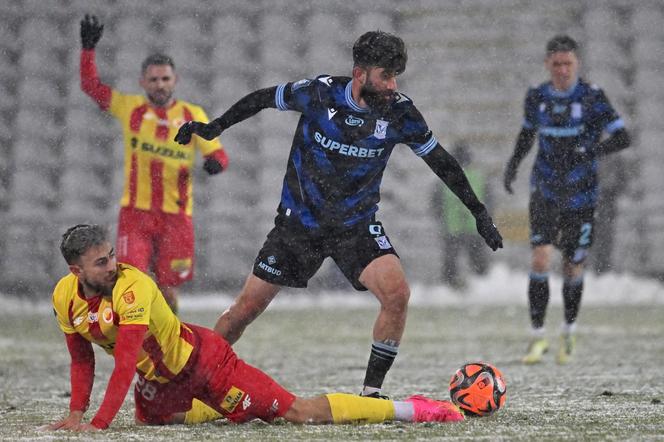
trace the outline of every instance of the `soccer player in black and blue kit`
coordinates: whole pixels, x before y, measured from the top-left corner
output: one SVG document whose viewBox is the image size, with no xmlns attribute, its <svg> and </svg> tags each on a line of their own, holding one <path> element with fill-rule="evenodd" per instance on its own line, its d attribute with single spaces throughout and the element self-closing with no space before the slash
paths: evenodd
<svg viewBox="0 0 664 442">
<path fill-rule="evenodd" d="M 545 65 L 550 74 L 551 80 L 529 90 L 525 100 L 525 119 L 512 156 L 505 171 L 504 184 L 507 191 L 513 193 L 512 186 L 519 164 L 532 147 L 535 137 L 539 133 L 539 148 L 531 175 L 529 204 L 532 256 L 528 293 L 533 336 L 523 363 L 530 364 L 540 362 L 549 345 L 544 333 L 544 321 L 549 298 L 548 274 L 554 245 L 562 251 L 564 321 L 556 361 L 562 365 L 569 361 L 575 346 L 575 323 L 579 312 L 583 286 L 584 262 L 593 239 L 593 218 L 598 195 L 597 158 L 619 151 L 629 146 L 630 140 L 623 121 L 613 108 L 602 90 L 578 77 L 577 43 L 568 36 L 561 35 L 553 38 L 547 43 Z M 605 141 L 600 141 L 603 133 L 609 134 Z"/>
<path fill-rule="evenodd" d="M 324 75 L 255 91 L 240 100 L 221 116 L 209 123 L 189 122 L 181 127 L 175 140 L 186 144 L 194 133 L 207 139 L 219 136 L 222 131 L 266 108 L 297 111 L 301 116 L 293 140 L 274 228 L 268 235 L 242 291 L 231 306 L 219 319 L 214 329 L 232 343 L 238 340 L 244 330 L 268 305 L 282 286 L 305 287 L 326 257 L 332 257 L 342 272 L 357 290 L 370 290 L 380 302 L 380 311 L 374 326 L 372 344 L 362 395 L 379 396 L 384 378 L 396 355 L 405 325 L 410 290 L 397 254 L 376 214 L 381 179 L 392 150 L 399 143 L 407 144 L 448 185 L 475 216 L 478 231 L 492 250 L 502 247 L 502 239 L 485 207 L 477 198 L 457 161 L 441 146 L 410 99 L 397 91 L 396 77 L 405 70 L 407 58 L 405 45 L 399 37 L 380 31 L 372 31 L 362 35 L 354 44 L 352 78 Z"/>
</svg>

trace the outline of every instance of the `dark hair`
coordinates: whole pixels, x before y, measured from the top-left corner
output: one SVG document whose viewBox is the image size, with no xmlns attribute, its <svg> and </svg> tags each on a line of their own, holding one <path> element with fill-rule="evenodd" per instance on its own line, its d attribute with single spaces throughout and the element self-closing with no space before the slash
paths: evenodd
<svg viewBox="0 0 664 442">
<path fill-rule="evenodd" d="M 364 67 L 376 66 L 398 75 L 404 72 L 406 68 L 407 58 L 407 53 L 405 45 L 401 37 L 378 30 L 364 33 L 355 42 L 352 49 L 354 65 Z"/>
<path fill-rule="evenodd" d="M 572 52 L 576 53 L 578 49 L 578 45 L 576 41 L 567 35 L 557 35 L 547 42 L 546 49 L 546 55 L 548 56 L 556 52 Z"/>
<path fill-rule="evenodd" d="M 162 53 L 154 53 L 145 58 L 141 66 L 141 73 L 144 74 L 147 70 L 149 66 L 154 65 L 169 65 L 174 71 L 175 65 L 173 59 L 169 56 Z"/>
<path fill-rule="evenodd" d="M 69 228 L 62 236 L 62 240 L 60 246 L 60 250 L 67 264 L 75 264 L 81 256 L 90 248 L 94 246 L 100 245 L 108 241 L 108 232 L 106 228 L 102 226 L 93 224 L 79 224 Z"/>
</svg>

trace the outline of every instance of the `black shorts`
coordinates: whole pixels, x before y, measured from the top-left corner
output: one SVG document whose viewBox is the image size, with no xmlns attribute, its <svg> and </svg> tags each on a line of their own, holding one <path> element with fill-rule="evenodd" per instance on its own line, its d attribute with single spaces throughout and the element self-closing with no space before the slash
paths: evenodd
<svg viewBox="0 0 664 442">
<path fill-rule="evenodd" d="M 269 233 L 266 240 L 255 261 L 253 269 L 254 275 L 270 283 L 284 286 L 304 288 L 320 267 L 326 257 L 331 257 L 356 290 L 367 290 L 359 281 L 359 276 L 369 263 L 380 256 L 391 254 L 398 256 L 384 230 L 381 223 L 372 218 L 348 228 L 340 229 L 328 229 L 322 228 L 314 230 L 303 228 L 298 220 L 280 214 L 275 219 L 275 226 Z"/>
<path fill-rule="evenodd" d="M 552 244 L 560 250 L 565 258 L 576 264 L 582 263 L 585 259 L 593 240 L 594 208 L 575 210 L 560 209 L 556 204 L 543 198 L 537 191 L 531 195 L 529 208 L 530 220 L 530 241 L 532 246 Z"/>
</svg>

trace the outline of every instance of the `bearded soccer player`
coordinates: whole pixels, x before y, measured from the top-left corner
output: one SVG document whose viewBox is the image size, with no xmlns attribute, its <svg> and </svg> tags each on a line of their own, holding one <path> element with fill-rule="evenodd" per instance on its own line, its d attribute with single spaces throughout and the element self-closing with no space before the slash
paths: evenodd
<svg viewBox="0 0 664 442">
<path fill-rule="evenodd" d="M 103 25 L 93 16 L 87 16 L 81 22 L 82 50 L 80 64 L 81 87 L 100 107 L 118 119 L 123 127 L 125 151 L 124 177 L 125 181 L 118 224 L 117 252 L 120 259 L 147 272 L 151 267 L 169 305 L 177 312 L 177 287 L 193 277 L 194 253 L 194 232 L 192 220 L 193 192 L 192 170 L 197 148 L 205 158 L 203 169 L 213 176 L 227 167 L 228 159 L 219 141 L 210 141 L 196 137 L 183 146 L 172 141 L 173 133 L 184 121 L 208 119 L 202 107 L 173 98 L 173 94 L 177 79 L 172 58 L 161 54 L 154 54 L 144 60 L 139 82 L 146 95 L 126 95 L 102 83 L 98 76 L 95 61 L 95 47 L 103 34 Z"/>
<path fill-rule="evenodd" d="M 539 148 L 531 174 L 529 206 L 532 254 L 528 293 L 532 331 L 532 338 L 523 361 L 527 365 L 540 362 L 549 345 L 544 332 L 544 323 L 549 297 L 549 269 L 554 246 L 562 251 L 564 320 L 556 359 L 559 364 L 568 363 L 576 346 L 575 329 L 582 296 L 584 263 L 593 239 L 594 213 L 598 195 L 597 159 L 629 147 L 630 139 L 623 121 L 613 108 L 602 89 L 578 77 L 578 45 L 570 36 L 560 35 L 547 42 L 545 64 L 550 76 L 550 80 L 528 90 L 525 101 L 525 119 L 504 175 L 504 185 L 508 193 L 513 193 L 512 186 L 519 164 L 531 149 L 537 134 L 539 134 Z M 608 135 L 601 141 L 602 134 Z"/>
<path fill-rule="evenodd" d="M 60 249 L 71 273 L 61 279 L 54 289 L 53 303 L 56 319 L 65 336 L 71 359 L 71 394 L 68 417 L 46 426 L 48 430 L 94 431 L 108 428 L 123 403 L 135 372 L 139 375 L 134 389 L 135 417 L 138 424 L 162 425 L 180 423 L 198 423 L 224 417 L 237 424 L 257 418 L 270 422 L 278 416 L 295 423 L 373 423 L 395 420 L 411 422 L 453 422 L 465 419 L 463 415 L 450 401 L 438 401 L 415 395 L 403 401 L 388 401 L 339 393 L 305 399 L 296 397 L 264 373 L 239 359 L 225 340 L 209 329 L 181 322 L 167 305 L 159 289 L 152 279 L 133 266 L 117 262 L 105 228 L 98 225 L 81 224 L 68 229 L 62 238 Z M 83 415 L 88 407 L 94 379 L 95 359 L 92 344 L 97 344 L 116 359 L 100 408 L 89 422 L 83 423 Z"/>
<path fill-rule="evenodd" d="M 380 310 L 373 329 L 373 339 L 362 395 L 380 396 L 384 379 L 396 356 L 404 329 L 410 291 L 398 256 L 382 224 L 376 217 L 382 175 L 393 148 L 399 143 L 407 144 L 456 194 L 475 217 L 478 231 L 492 250 L 502 247 L 502 238 L 483 204 L 477 198 L 457 161 L 439 143 L 409 97 L 396 91 L 398 75 L 405 71 L 407 58 L 404 42 L 397 36 L 379 31 L 362 34 L 354 44 L 352 77 L 324 75 L 255 91 L 243 98 L 220 117 L 209 123 L 191 121 L 180 128 L 176 140 L 183 144 L 189 143 L 193 134 L 212 140 L 233 125 L 250 117 L 265 108 L 296 111 L 301 115 L 293 140 L 274 228 L 268 235 L 242 291 L 228 310 L 221 315 L 214 329 L 232 343 L 237 341 L 245 329 L 270 303 L 282 286 L 305 287 L 327 256 L 332 257 L 356 290 L 371 290 L 380 303 Z"/>
</svg>

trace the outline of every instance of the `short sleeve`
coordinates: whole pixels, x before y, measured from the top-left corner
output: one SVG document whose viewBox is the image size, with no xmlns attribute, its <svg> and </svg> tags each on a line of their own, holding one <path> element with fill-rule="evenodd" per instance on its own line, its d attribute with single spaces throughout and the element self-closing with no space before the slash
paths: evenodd
<svg viewBox="0 0 664 442">
<path fill-rule="evenodd" d="M 137 96 L 123 94 L 116 89 L 112 89 L 111 100 L 110 106 L 108 112 L 118 119 L 122 120 L 126 118 L 129 111 L 135 107 L 131 105 L 136 103 L 135 97 Z"/>
<path fill-rule="evenodd" d="M 620 129 L 624 128 L 624 122 L 622 119 L 612 106 L 608 98 L 602 89 L 596 88 L 596 98 L 593 103 L 592 109 L 594 118 L 593 117 L 593 122 L 599 129 L 607 131 L 608 133 L 612 133 Z"/>
<path fill-rule="evenodd" d="M 291 82 L 279 85 L 276 90 L 275 97 L 275 103 L 277 108 L 282 111 L 289 110 L 297 111 L 303 113 L 307 111 L 318 96 L 317 88 L 319 83 L 323 83 L 332 78 L 328 76 L 322 76 L 315 79 L 303 79 L 295 82 Z M 329 83 L 326 85 L 329 87 Z"/>
<path fill-rule="evenodd" d="M 114 295 L 113 302 L 115 311 L 118 315 L 119 319 L 119 325 L 149 325 L 152 302 L 154 297 L 154 289 L 146 280 L 140 279 L 120 293 Z"/>
<path fill-rule="evenodd" d="M 77 333 L 69 319 L 69 308 L 67 304 L 65 290 L 62 284 L 58 284 L 54 290 L 52 298 L 53 309 L 59 328 L 66 334 L 72 334 Z"/>
<path fill-rule="evenodd" d="M 403 126 L 402 130 L 404 139 L 403 143 L 407 144 L 415 154 L 421 157 L 427 154 L 436 147 L 438 141 L 429 128 L 421 113 L 416 109 L 414 105 L 411 105 L 408 111 L 404 116 L 402 122 Z"/>
</svg>

